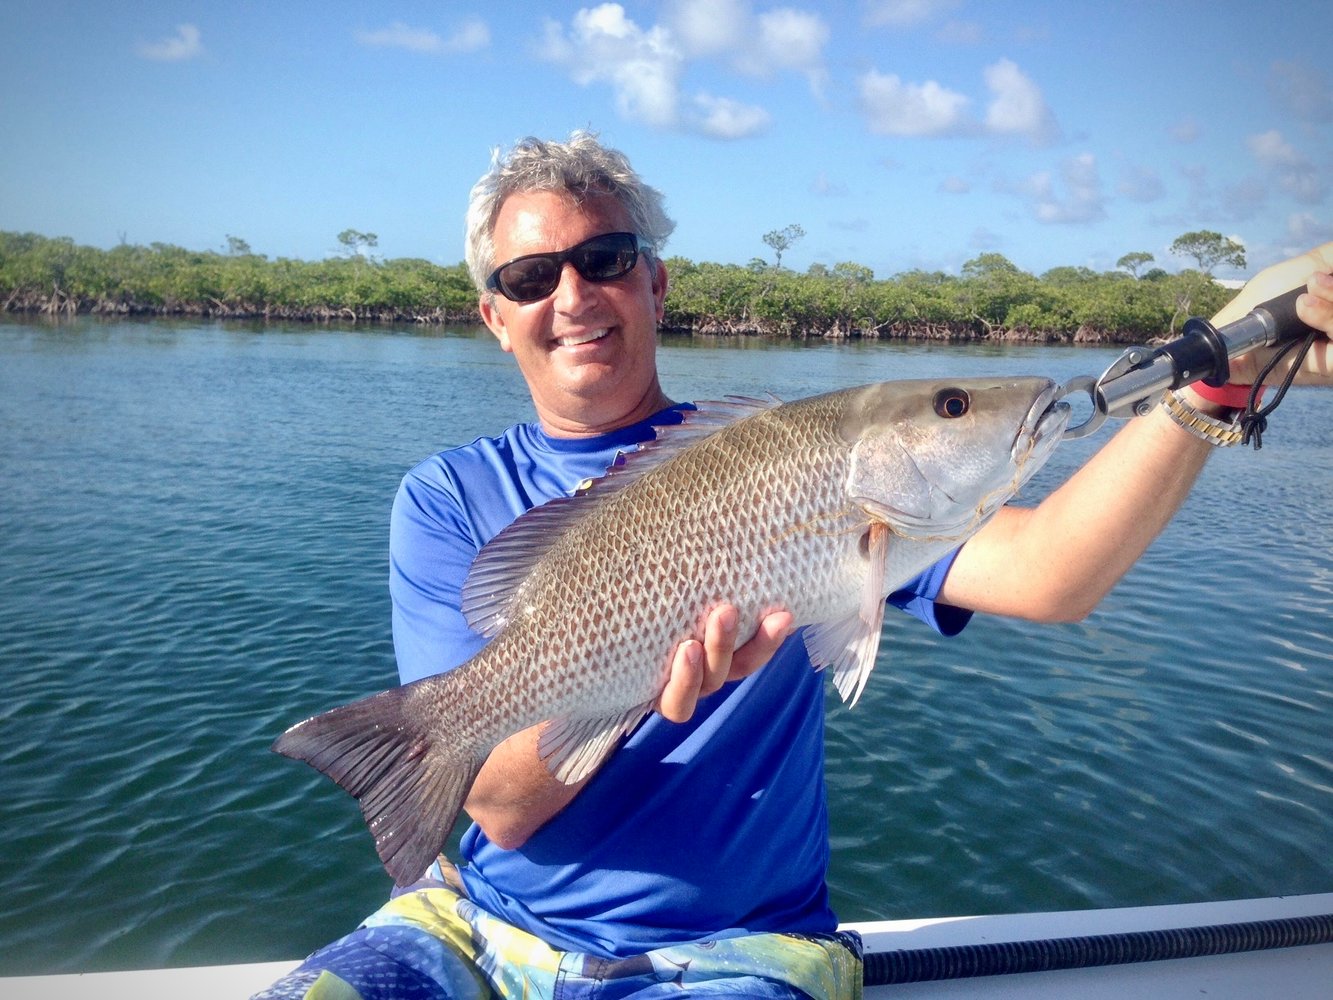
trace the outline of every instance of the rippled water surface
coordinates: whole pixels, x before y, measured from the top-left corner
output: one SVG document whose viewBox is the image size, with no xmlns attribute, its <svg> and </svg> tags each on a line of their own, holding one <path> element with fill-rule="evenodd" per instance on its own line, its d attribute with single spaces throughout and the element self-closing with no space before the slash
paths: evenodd
<svg viewBox="0 0 1333 1000">
<path fill-rule="evenodd" d="M 0 802 L 0 974 L 296 958 L 347 929 L 383 899 L 388 887 L 354 802 L 313 771 L 268 752 L 273 737 L 297 719 L 394 682 L 385 576 L 388 511 L 400 475 L 419 458 L 532 414 L 510 359 L 482 332 L 81 321 L 59 325 L 0 322 Z M 1333 448 L 1328 437 L 1330 396 L 1297 389 L 1275 417 L 1263 451 L 1218 453 L 1184 512 L 1104 605 L 1083 624 L 1054 627 L 978 618 L 959 639 L 942 640 L 906 620 L 889 622 L 879 668 L 856 710 L 828 709 L 835 904 L 845 919 L 1126 905 L 1333 889 Z M 1103 369 L 1114 351 L 1044 348 L 997 349 L 667 340 L 660 359 L 668 391 L 680 399 L 772 390 L 785 398 L 892 376 L 1007 372 L 1064 377 Z M 1108 436 L 1065 445 L 1027 492 L 1038 498 Z"/>
</svg>

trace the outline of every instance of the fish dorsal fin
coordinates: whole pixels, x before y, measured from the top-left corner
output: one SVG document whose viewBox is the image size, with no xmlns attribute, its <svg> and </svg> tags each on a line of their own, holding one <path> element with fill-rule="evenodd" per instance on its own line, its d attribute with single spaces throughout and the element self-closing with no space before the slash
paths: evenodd
<svg viewBox="0 0 1333 1000">
<path fill-rule="evenodd" d="M 655 439 L 644 442 L 634 451 L 625 453 L 608 469 L 606 477 L 593 483 L 593 490 L 605 492 L 607 488 L 620 489 L 690 446 L 724 428 L 756 414 L 779 406 L 783 401 L 769 393 L 765 398 L 727 396 L 720 400 L 701 401 L 694 404 L 694 409 L 679 410 L 683 418 L 680 423 L 655 426 Z"/>
<path fill-rule="evenodd" d="M 689 443 L 745 418 L 781 405 L 783 401 L 771 393 L 766 393 L 763 398 L 734 395 L 730 395 L 718 400 L 699 401 L 694 404 L 694 409 L 681 411 L 683 415 L 682 422 L 657 429 L 658 441 L 646 443 L 651 447 L 667 442 L 678 442 Z"/>
<path fill-rule="evenodd" d="M 640 445 L 636 450 L 619 453 L 602 478 L 594 480 L 572 497 L 558 497 L 524 513 L 484 545 L 474 561 L 463 587 L 461 609 L 469 627 L 489 638 L 497 634 L 508 620 L 514 591 L 533 568 L 572 524 L 587 516 L 610 497 L 690 445 L 739 420 L 781 404 L 781 400 L 771 394 L 765 399 L 735 396 L 695 404 L 695 409 L 682 410 L 682 423 L 654 427 L 656 438 Z"/>
<path fill-rule="evenodd" d="M 538 741 L 538 753 L 558 780 L 565 784 L 575 784 L 590 775 L 616 748 L 621 737 L 629 733 L 649 711 L 650 706 L 645 704 L 636 707 L 621 715 L 607 718 L 564 718 L 552 720 L 541 734 Z"/>
<path fill-rule="evenodd" d="M 850 707 L 855 706 L 874 668 L 881 637 L 886 595 L 882 594 L 887 555 L 891 533 L 885 524 L 873 521 L 869 530 L 868 563 L 866 579 L 862 589 L 860 605 L 855 613 L 842 620 L 813 626 L 805 630 L 804 639 L 812 663 L 820 670 L 830 666 L 834 672 L 834 684 L 844 702 Z"/>
<path fill-rule="evenodd" d="M 532 568 L 550 549 L 569 525 L 587 510 L 582 496 L 555 498 L 524 513 L 483 546 L 472 564 L 462 590 L 461 609 L 469 627 L 487 637 L 494 637 L 506 623 L 515 590 Z"/>
</svg>

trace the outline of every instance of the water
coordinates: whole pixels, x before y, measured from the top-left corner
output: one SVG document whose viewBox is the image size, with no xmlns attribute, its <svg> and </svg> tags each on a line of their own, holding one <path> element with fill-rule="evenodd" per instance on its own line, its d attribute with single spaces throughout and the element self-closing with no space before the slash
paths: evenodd
<svg viewBox="0 0 1333 1000">
<path fill-rule="evenodd" d="M 362 330 L 82 319 L 65 325 L 0 322 L 0 788 L 0 975 L 296 958 L 346 930 L 384 899 L 388 886 L 354 802 L 313 771 L 267 751 L 273 737 L 298 718 L 393 683 L 386 577 L 387 512 L 400 475 L 424 455 L 532 414 L 510 359 L 481 331 Z M 889 623 L 880 666 L 857 710 L 828 709 L 834 901 L 844 919 L 1130 905 L 1333 889 L 1333 748 L 1328 720 L 1333 709 L 1333 450 L 1326 433 L 1329 397 L 1299 389 L 1282 405 L 1262 452 L 1219 452 L 1184 512 L 1088 622 L 1056 627 L 978 618 L 959 639 L 943 640 L 901 617 Z M 1090 349 L 668 341 L 660 357 L 667 389 L 680 399 L 770 391 L 788 397 L 886 377 L 1006 371 L 1063 377 L 1102 370 L 1114 352 Z M 1027 493 L 1039 497 L 1107 438 L 1065 444 Z"/>
</svg>

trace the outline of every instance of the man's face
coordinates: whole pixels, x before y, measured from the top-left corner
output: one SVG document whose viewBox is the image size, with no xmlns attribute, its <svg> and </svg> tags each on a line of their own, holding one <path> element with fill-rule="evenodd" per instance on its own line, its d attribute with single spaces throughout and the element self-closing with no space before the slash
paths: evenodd
<svg viewBox="0 0 1333 1000">
<path fill-rule="evenodd" d="M 548 297 L 522 304 L 498 295 L 481 297 L 481 315 L 505 351 L 513 353 L 531 393 L 544 429 L 559 436 L 584 436 L 620 427 L 651 415 L 669 403 L 660 390 L 655 363 L 656 329 L 663 313 L 667 274 L 660 263 L 642 254 L 628 274 L 605 282 L 590 282 L 565 262 L 556 288 Z M 596 197 L 579 204 L 554 191 L 513 194 L 502 203 L 493 235 L 496 266 L 523 255 L 563 250 L 605 233 L 633 231 L 628 215 L 614 198 Z"/>
</svg>

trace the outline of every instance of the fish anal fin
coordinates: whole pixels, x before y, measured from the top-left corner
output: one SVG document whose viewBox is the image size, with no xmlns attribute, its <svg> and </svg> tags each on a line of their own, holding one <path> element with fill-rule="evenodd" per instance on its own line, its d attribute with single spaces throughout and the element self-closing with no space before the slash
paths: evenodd
<svg viewBox="0 0 1333 1000">
<path fill-rule="evenodd" d="M 874 668 L 881 639 L 886 596 L 883 592 L 888 549 L 891 533 L 887 526 L 873 521 L 868 531 L 867 568 L 857 611 L 841 620 L 812 626 L 805 630 L 804 637 L 808 653 L 813 664 L 820 669 L 832 668 L 834 685 L 847 707 L 855 707 Z"/>
<path fill-rule="evenodd" d="M 538 742 L 538 753 L 558 780 L 565 784 L 576 784 L 592 774 L 615 750 L 621 737 L 629 733 L 649 711 L 650 705 L 637 706 L 618 716 L 591 719 L 568 717 L 551 720 L 540 735 Z"/>
</svg>

